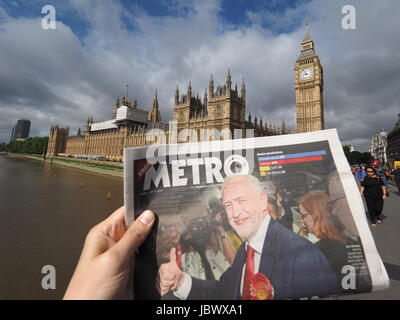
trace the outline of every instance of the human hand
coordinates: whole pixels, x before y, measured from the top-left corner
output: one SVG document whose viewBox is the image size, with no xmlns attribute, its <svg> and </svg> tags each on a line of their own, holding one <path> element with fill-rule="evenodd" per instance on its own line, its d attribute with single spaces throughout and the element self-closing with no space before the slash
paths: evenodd
<svg viewBox="0 0 400 320">
<path fill-rule="evenodd" d="M 302 218 L 301 221 L 301 228 L 300 235 L 306 238 L 308 237 L 308 234 L 309 232 L 304 220 L 304 218 Z"/>
<path fill-rule="evenodd" d="M 151 230 L 155 220 L 155 216 L 153 212 L 148 210 L 144 211 L 126 231 L 124 216 L 124 207 L 121 207 L 105 220 L 100 223 L 91 229 L 87 235 L 80 259 L 63 299 L 85 299 L 89 300 L 118 299 L 128 299 L 128 291 L 127 287 L 130 272 L 131 258 L 135 251 L 147 237 Z"/>
<path fill-rule="evenodd" d="M 383 196 L 383 200 L 386 200 L 387 199 L 387 195 L 385 193 Z"/>
<path fill-rule="evenodd" d="M 225 234 L 225 230 L 223 226 L 222 225 L 218 225 L 217 224 L 216 229 L 220 236 L 223 236 Z"/>
<path fill-rule="evenodd" d="M 156 286 L 161 296 L 165 295 L 168 291 L 173 290 L 173 291 L 178 290 L 181 286 L 184 280 L 185 274 L 178 266 L 176 260 L 176 249 L 172 248 L 170 252 L 170 262 L 162 264 L 159 269 L 157 276 L 156 282 Z"/>
</svg>

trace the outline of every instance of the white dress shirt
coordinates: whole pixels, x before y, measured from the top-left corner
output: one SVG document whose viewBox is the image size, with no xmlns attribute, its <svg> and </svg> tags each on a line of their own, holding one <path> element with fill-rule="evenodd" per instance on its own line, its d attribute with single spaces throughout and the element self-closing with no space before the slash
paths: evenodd
<svg viewBox="0 0 400 320">
<path fill-rule="evenodd" d="M 205 253 L 208 261 L 212 270 L 215 280 L 219 280 L 221 276 L 230 266 L 223 253 L 219 247 L 217 252 L 216 254 L 213 248 L 208 248 Z"/>
<path fill-rule="evenodd" d="M 261 256 L 270 220 L 270 215 L 267 215 L 262 222 L 259 227 L 255 235 L 250 242 L 246 242 L 246 251 L 247 249 L 247 245 L 250 245 L 254 249 L 255 253 L 254 257 L 255 269 L 255 274 L 258 273 L 261 259 Z M 180 288 L 174 292 L 174 295 L 180 299 L 186 300 L 190 292 L 192 285 L 192 279 L 189 275 L 185 273 L 185 277 L 183 282 Z M 243 267 L 240 288 L 240 294 L 242 294 L 244 278 L 245 268 L 245 263 Z"/>
<path fill-rule="evenodd" d="M 205 280 L 206 279 L 205 270 L 203 266 L 200 254 L 196 251 L 191 251 L 193 252 L 186 252 L 182 254 L 181 261 L 181 267 L 182 271 L 183 271 L 191 276 L 196 278 Z"/>
</svg>

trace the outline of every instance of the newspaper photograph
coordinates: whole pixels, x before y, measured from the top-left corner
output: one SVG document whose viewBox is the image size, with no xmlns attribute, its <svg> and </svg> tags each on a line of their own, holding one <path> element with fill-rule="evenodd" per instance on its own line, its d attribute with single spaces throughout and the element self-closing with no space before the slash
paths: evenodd
<svg viewBox="0 0 400 320">
<path fill-rule="evenodd" d="M 353 177 L 335 128 L 314 132 L 266 137 L 129 148 L 124 150 L 124 183 L 126 224 L 130 225 L 144 210 L 150 209 L 156 214 L 157 220 L 150 236 L 139 249 L 134 258 L 133 294 L 135 299 L 230 300 L 253 300 L 296 299 L 360 293 L 383 290 L 389 287 L 389 279 L 376 247 L 368 225 L 365 211 L 358 187 Z"/>
</svg>

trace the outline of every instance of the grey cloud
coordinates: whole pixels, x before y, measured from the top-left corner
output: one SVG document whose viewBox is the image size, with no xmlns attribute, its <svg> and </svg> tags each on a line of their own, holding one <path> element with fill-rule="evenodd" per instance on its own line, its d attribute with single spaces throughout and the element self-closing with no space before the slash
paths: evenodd
<svg viewBox="0 0 400 320">
<path fill-rule="evenodd" d="M 193 91 L 202 97 L 212 72 L 216 84 L 225 83 L 227 68 L 231 68 L 232 80 L 239 84 L 245 77 L 247 93 L 247 111 L 280 125 L 283 119 L 287 126 L 295 129 L 294 63 L 300 52 L 300 43 L 304 35 L 304 17 L 309 16 L 311 33 L 324 68 L 325 82 L 324 96 L 326 125 L 330 128 L 337 127 L 343 143 L 353 143 L 356 149 L 366 151 L 373 134 L 382 128 L 388 131 L 393 127 L 400 105 L 397 90 L 400 84 L 399 63 L 400 41 L 396 34 L 400 4 L 395 1 L 372 1 L 353 1 L 357 11 L 357 31 L 346 31 L 341 28 L 341 8 L 347 1 L 314 1 L 288 10 L 279 17 L 268 12 L 247 13 L 251 25 L 232 26 L 218 19 L 220 3 L 213 1 L 198 1 L 193 4 L 182 1 L 170 1 L 179 11 L 176 16 L 158 17 L 149 16 L 139 7 L 133 12 L 127 12 L 117 1 L 70 1 L 72 8 L 90 24 L 89 32 L 85 38 L 77 39 L 68 26 L 60 23 L 55 33 L 41 31 L 39 20 L 3 18 L 1 11 L 0 40 L 5 49 L 0 52 L 0 61 L 8 61 L 0 67 L 0 141 L 9 139 L 11 127 L 18 118 L 32 118 L 32 132 L 48 132 L 48 128 L 56 121 L 70 124 L 73 132 L 83 125 L 88 114 L 99 120 L 111 117 L 115 96 L 124 94 L 125 86 L 129 82 L 129 95 L 138 97 L 139 107 L 149 109 L 157 86 L 163 121 L 172 119 L 173 96 L 177 83 L 181 93 L 186 93 L 188 81 L 192 82 Z M 277 30 L 287 30 L 292 26 L 299 26 L 293 32 L 276 35 Z M 128 20 L 135 29 L 128 31 L 122 22 Z M 273 27 L 268 31 L 260 26 L 272 23 Z"/>
</svg>

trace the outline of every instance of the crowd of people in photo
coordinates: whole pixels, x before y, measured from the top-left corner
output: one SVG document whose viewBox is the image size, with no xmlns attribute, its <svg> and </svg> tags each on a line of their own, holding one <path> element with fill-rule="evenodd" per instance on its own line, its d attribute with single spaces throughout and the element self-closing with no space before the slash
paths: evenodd
<svg viewBox="0 0 400 320">
<path fill-rule="evenodd" d="M 293 201 L 288 195 L 281 191 L 273 184 L 264 185 L 265 191 L 268 195 L 268 213 L 272 219 L 281 225 L 305 238 L 314 244 L 325 256 L 338 278 L 342 277 L 342 267 L 348 264 L 348 254 L 350 246 L 360 243 L 359 234 L 348 204 L 338 173 L 334 171 L 328 175 L 328 190 L 312 190 Z M 182 271 L 195 278 L 205 280 L 218 280 L 225 271 L 233 264 L 235 256 L 240 246 L 245 240 L 236 233 L 228 222 L 224 206 L 219 198 L 215 197 L 208 202 L 208 212 L 206 216 L 194 218 L 185 223 L 181 221 L 160 227 L 157 242 L 157 259 L 159 264 L 166 263 L 170 260 L 171 248 L 175 248 L 177 265 Z"/>
<path fill-rule="evenodd" d="M 387 189 L 390 181 L 394 181 L 396 185 L 399 192 L 400 192 L 400 166 L 394 167 L 389 166 L 391 165 L 382 165 L 384 166 L 376 165 L 372 165 L 370 166 L 378 178 L 382 180 Z M 367 170 L 366 172 L 368 166 L 364 164 L 356 165 L 352 166 L 352 171 L 353 175 L 357 177 L 360 182 L 367 176 Z"/>
<path fill-rule="evenodd" d="M 182 221 L 173 222 L 160 227 L 157 240 L 156 253 L 159 264 L 169 261 L 171 248 L 176 248 L 176 257 L 178 266 L 185 272 L 194 277 L 200 279 L 218 280 L 223 273 L 232 264 L 237 251 L 243 241 L 232 229 L 226 219 L 223 206 L 217 198 L 212 198 L 208 204 L 208 215 L 193 218 L 186 222 Z"/>
</svg>

